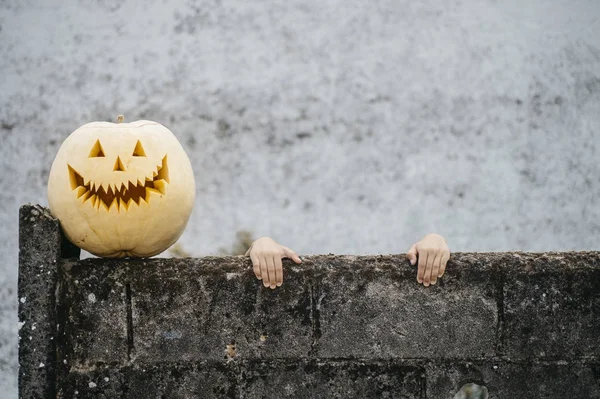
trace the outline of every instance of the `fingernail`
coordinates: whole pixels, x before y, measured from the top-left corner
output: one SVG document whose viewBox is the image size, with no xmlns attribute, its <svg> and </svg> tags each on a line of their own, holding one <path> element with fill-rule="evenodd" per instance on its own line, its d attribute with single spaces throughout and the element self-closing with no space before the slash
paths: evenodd
<svg viewBox="0 0 600 399">
<path fill-rule="evenodd" d="M 423 283 L 422 279 L 417 279 L 418 283 L 421 284 Z"/>
</svg>

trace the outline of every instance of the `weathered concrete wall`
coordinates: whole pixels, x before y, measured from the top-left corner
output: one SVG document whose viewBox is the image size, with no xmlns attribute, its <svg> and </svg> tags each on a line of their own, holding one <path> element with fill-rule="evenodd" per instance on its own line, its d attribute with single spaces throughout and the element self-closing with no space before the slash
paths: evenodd
<svg viewBox="0 0 600 399">
<path fill-rule="evenodd" d="M 21 363 L 20 383 L 23 389 L 45 390 L 46 396 L 30 394 L 21 397 L 140 398 L 178 397 L 229 398 L 451 398 L 466 381 L 487 385 L 491 398 L 600 398 L 600 343 L 597 338 L 600 321 L 600 252 L 544 253 L 455 253 L 439 285 L 425 288 L 415 282 L 415 272 L 402 255 L 380 256 L 307 256 L 301 266 L 285 262 L 286 281 L 283 287 L 274 291 L 263 288 L 253 275 L 246 257 L 214 257 L 178 259 L 126 260 L 76 259 L 70 246 L 60 247 L 58 225 L 40 207 L 26 206 L 21 210 L 21 272 L 19 291 L 21 299 Z M 42 379 L 49 372 L 57 374 L 56 382 Z M 57 300 L 56 313 L 48 301 Z"/>
</svg>

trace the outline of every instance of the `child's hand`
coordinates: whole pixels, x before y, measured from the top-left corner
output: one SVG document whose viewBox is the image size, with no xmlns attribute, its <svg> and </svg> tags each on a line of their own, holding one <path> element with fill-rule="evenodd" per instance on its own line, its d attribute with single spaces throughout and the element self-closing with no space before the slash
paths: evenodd
<svg viewBox="0 0 600 399">
<path fill-rule="evenodd" d="M 447 262 L 450 256 L 450 250 L 445 239 L 436 233 L 427 235 L 409 249 L 406 256 L 410 261 L 411 265 L 415 265 L 418 258 L 418 264 L 417 281 L 427 287 L 431 284 L 436 284 L 438 278 L 442 277 L 445 271 Z"/>
<path fill-rule="evenodd" d="M 263 285 L 272 289 L 281 286 L 283 281 L 282 258 L 289 258 L 299 265 L 302 262 L 298 255 L 292 250 L 279 244 L 271 238 L 263 237 L 253 242 L 246 254 L 250 256 L 252 261 L 254 273 L 259 280 L 263 279 Z"/>
</svg>

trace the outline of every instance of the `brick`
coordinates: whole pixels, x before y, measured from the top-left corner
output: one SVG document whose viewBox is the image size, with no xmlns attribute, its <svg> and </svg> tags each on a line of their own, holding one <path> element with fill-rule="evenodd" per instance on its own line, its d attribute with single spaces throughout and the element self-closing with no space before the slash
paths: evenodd
<svg viewBox="0 0 600 399">
<path fill-rule="evenodd" d="M 424 370 L 414 365 L 385 362 L 305 360 L 294 362 L 269 361 L 257 362 L 249 362 L 242 373 L 244 398 L 252 399 L 265 398 L 338 398 L 342 399 L 361 398 L 404 398 L 409 399 L 424 398 Z"/>
<path fill-rule="evenodd" d="M 571 253 L 536 256 L 524 255 L 511 259 L 513 272 L 507 274 L 504 286 L 504 313 L 503 346 L 506 354 L 514 358 L 557 358 L 566 359 L 595 356 L 600 356 L 600 344 L 598 338 L 600 327 L 600 257 L 596 255 Z"/>
<path fill-rule="evenodd" d="M 407 358 L 479 357 L 495 355 L 496 332 L 498 319 L 497 299 L 500 288 L 493 276 L 492 269 L 470 255 L 457 255 L 448 265 L 446 274 L 437 285 L 426 288 L 416 282 L 416 268 L 408 265 L 404 257 L 383 256 L 377 257 L 339 257 L 320 258 L 314 264 L 318 291 L 315 295 L 319 309 L 319 326 L 318 355 L 322 357 Z"/>
<path fill-rule="evenodd" d="M 114 364 L 123 365 L 127 363 L 129 350 L 128 341 L 127 310 L 126 280 L 122 268 L 117 261 L 106 261 L 99 259 L 87 259 L 74 264 L 65 264 L 61 281 L 61 294 L 59 311 L 61 320 L 59 334 L 58 362 L 68 369 L 83 369 L 92 368 L 99 364 Z"/>
<path fill-rule="evenodd" d="M 430 363 L 427 367 L 427 398 L 452 398 L 465 383 L 473 382 L 488 387 L 490 399 L 536 398 L 553 399 L 576 398 L 596 399 L 600 397 L 600 368 L 598 363 L 572 362 L 549 362 L 519 363 L 490 359 L 471 362 L 464 362 Z"/>
<path fill-rule="evenodd" d="M 303 269 L 292 268 L 289 262 L 285 262 L 286 274 L 286 284 L 276 290 L 265 289 L 251 272 L 249 259 L 241 257 L 205 258 L 197 260 L 152 260 L 146 269 L 134 269 L 135 278 L 131 278 L 135 358 L 141 362 L 222 360 L 231 356 L 235 358 L 279 358 L 307 356 L 311 348 L 312 340 L 311 288 L 308 273 Z"/>
<path fill-rule="evenodd" d="M 19 394 L 22 399 L 55 398 L 56 362 L 56 351 L 54 339 L 56 328 L 55 293 L 57 282 L 57 270 L 61 255 L 61 233 L 58 221 L 52 217 L 47 209 L 33 205 L 26 205 L 20 208 L 19 219 L 19 262 L 18 295 L 19 301 L 18 316 L 20 324 L 19 335 Z"/>
</svg>

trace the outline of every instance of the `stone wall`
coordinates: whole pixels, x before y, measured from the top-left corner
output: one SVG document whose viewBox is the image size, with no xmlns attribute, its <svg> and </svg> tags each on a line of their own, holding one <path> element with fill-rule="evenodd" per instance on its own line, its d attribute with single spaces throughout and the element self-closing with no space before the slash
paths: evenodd
<svg viewBox="0 0 600 399">
<path fill-rule="evenodd" d="M 27 398 L 178 398 L 189 397 L 212 398 L 452 398 L 462 385 L 471 381 L 487 386 L 491 398 L 600 398 L 600 345 L 598 338 L 600 307 L 600 254 L 596 252 L 542 253 L 455 253 L 440 284 L 426 288 L 415 283 L 415 272 L 402 255 L 380 256 L 308 256 L 300 266 L 285 261 L 285 285 L 275 290 L 266 289 L 254 278 L 247 257 L 219 257 L 136 260 L 79 259 L 77 250 L 61 242 L 59 225 L 43 207 L 27 205 L 21 208 L 20 275 L 20 397 Z"/>
</svg>

